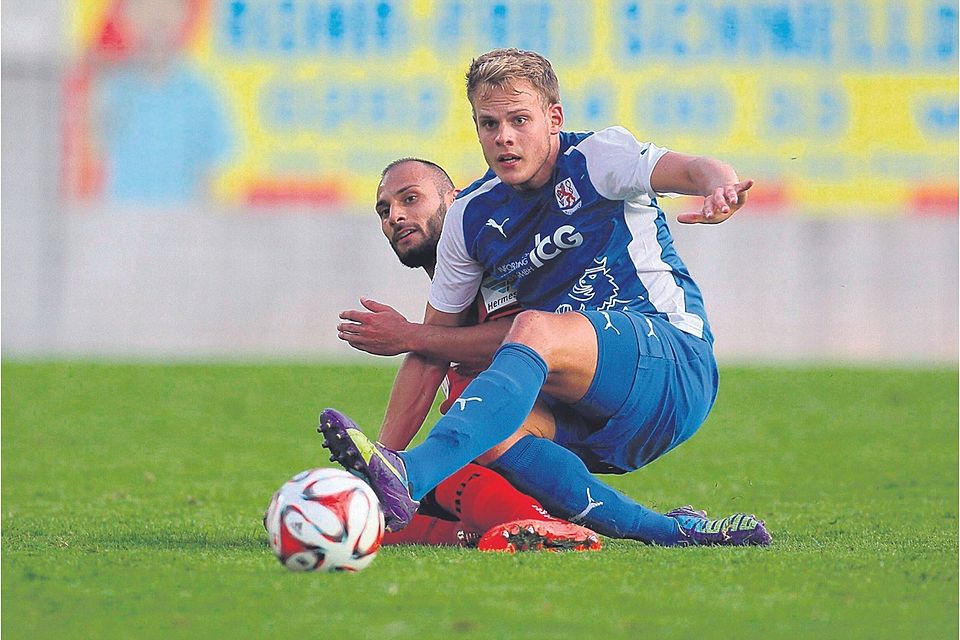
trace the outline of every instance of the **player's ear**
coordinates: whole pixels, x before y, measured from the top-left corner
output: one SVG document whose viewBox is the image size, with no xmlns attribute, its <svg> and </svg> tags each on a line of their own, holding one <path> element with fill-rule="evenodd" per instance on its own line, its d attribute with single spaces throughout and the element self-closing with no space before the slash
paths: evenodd
<svg viewBox="0 0 960 640">
<path fill-rule="evenodd" d="M 549 121 L 551 134 L 558 134 L 562 129 L 564 121 L 564 115 L 562 105 L 559 103 L 552 103 L 547 110 L 547 116 Z"/>
<path fill-rule="evenodd" d="M 448 209 L 453 203 L 457 194 L 462 190 L 458 189 L 451 189 L 446 192 L 443 197 L 444 203 Z"/>
</svg>

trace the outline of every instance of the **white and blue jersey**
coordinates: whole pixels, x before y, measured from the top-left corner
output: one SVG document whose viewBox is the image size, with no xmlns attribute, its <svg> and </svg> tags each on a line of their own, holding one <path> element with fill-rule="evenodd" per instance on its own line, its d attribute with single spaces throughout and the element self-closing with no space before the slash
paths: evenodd
<svg viewBox="0 0 960 640">
<path fill-rule="evenodd" d="M 552 180 L 533 191 L 519 191 L 501 182 L 492 171 L 460 193 L 447 213 L 438 249 L 438 263 L 428 302 L 440 312 L 458 313 L 472 304 L 477 294 L 493 286 L 500 297 L 509 288 L 523 308 L 550 311 L 629 311 L 658 316 L 683 332 L 713 342 L 700 291 L 676 253 L 663 211 L 657 206 L 650 178 L 656 163 L 668 150 L 640 141 L 620 126 L 595 132 L 560 134 L 560 149 Z"/>
<path fill-rule="evenodd" d="M 552 179 L 539 189 L 520 192 L 501 182 L 492 171 L 461 193 L 448 211 L 438 248 L 438 263 L 428 299 L 439 312 L 458 313 L 473 304 L 478 291 L 488 311 L 517 300 L 522 308 L 556 312 L 579 311 L 593 324 L 599 342 L 596 374 L 585 396 L 573 405 L 555 402 L 545 396 L 556 421 L 556 442 L 578 454 L 592 472 L 621 473 L 642 467 L 692 436 L 706 418 L 716 398 L 719 377 L 712 351 L 712 339 L 700 292 L 675 250 L 663 211 L 657 206 L 650 180 L 655 165 L 668 150 L 638 141 L 625 128 L 613 127 L 594 133 L 561 133 L 559 154 Z"/>
</svg>

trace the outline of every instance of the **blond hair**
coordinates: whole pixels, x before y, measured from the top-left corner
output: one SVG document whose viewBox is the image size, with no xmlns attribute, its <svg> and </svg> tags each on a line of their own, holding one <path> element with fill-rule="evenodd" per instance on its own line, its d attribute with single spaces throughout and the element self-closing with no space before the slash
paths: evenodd
<svg viewBox="0 0 960 640">
<path fill-rule="evenodd" d="M 479 91 L 493 87 L 501 89 L 515 89 L 514 83 L 521 80 L 529 82 L 539 95 L 545 108 L 560 102 L 559 82 L 549 60 L 537 53 L 513 48 L 502 48 L 490 51 L 472 60 L 466 78 L 467 96 L 472 105 Z"/>
</svg>

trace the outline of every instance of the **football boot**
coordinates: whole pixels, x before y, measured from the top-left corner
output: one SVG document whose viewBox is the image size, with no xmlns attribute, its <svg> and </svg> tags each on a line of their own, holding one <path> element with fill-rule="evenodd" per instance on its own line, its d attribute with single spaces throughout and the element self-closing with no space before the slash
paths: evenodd
<svg viewBox="0 0 960 640">
<path fill-rule="evenodd" d="M 419 502 L 413 499 L 409 491 L 405 464 L 397 452 L 367 438 L 352 420 L 337 410 L 328 408 L 321 411 L 318 430 L 324 438 L 323 446 L 331 451 L 330 460 L 339 463 L 348 471 L 364 479 L 373 489 L 380 501 L 384 514 L 386 530 L 392 532 L 399 531 L 408 524 L 419 506 Z"/>
<path fill-rule="evenodd" d="M 498 551 L 511 553 L 521 551 L 597 551 L 601 549 L 600 536 L 588 528 L 561 520 L 543 520 L 525 519 L 504 523 L 493 527 L 480 538 L 477 547 L 480 551 Z"/>
<path fill-rule="evenodd" d="M 758 520 L 755 516 L 742 513 L 738 513 L 719 519 L 709 519 L 705 511 L 694 510 L 690 505 L 672 510 L 664 515 L 676 519 L 685 538 L 679 545 L 686 546 L 701 546 L 716 545 L 739 546 L 755 545 L 764 546 L 771 544 L 771 536 L 767 530 L 764 521 Z"/>
</svg>

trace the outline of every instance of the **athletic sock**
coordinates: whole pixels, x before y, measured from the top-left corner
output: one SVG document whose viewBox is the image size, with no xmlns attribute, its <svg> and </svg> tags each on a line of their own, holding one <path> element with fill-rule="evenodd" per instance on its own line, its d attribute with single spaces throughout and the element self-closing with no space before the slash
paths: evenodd
<svg viewBox="0 0 960 640">
<path fill-rule="evenodd" d="M 468 385 L 454 405 L 436 424 L 422 444 L 400 454 L 405 463 L 412 497 L 418 500 L 443 480 L 517 431 L 531 411 L 547 374 L 547 365 L 533 349 L 518 343 L 507 343 L 498 349 L 490 366 Z"/>
<path fill-rule="evenodd" d="M 464 522 L 445 520 L 416 513 L 410 523 L 398 532 L 386 532 L 383 539 L 383 545 L 394 545 L 415 544 L 441 546 L 472 546 L 485 530 L 478 532 Z"/>
<path fill-rule="evenodd" d="M 684 538 L 676 520 L 650 510 L 603 483 L 591 474 L 581 459 L 572 452 L 550 440 L 526 435 L 490 466 L 505 477 L 518 489 L 539 499 L 550 513 L 588 527 L 608 537 L 636 539 L 644 542 L 667 546 L 675 545 Z"/>
<path fill-rule="evenodd" d="M 497 525 L 520 519 L 554 520 L 537 500 L 517 490 L 499 473 L 476 464 L 469 464 L 438 485 L 435 491 L 437 504 L 461 519 L 463 524 L 484 532 Z"/>
</svg>

